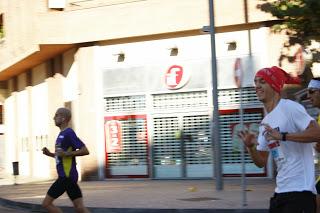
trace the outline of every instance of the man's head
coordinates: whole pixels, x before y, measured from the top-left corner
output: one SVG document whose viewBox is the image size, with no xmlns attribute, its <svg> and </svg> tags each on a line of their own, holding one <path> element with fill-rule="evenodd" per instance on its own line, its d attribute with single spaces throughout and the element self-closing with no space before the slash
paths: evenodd
<svg viewBox="0 0 320 213">
<path fill-rule="evenodd" d="M 320 108 L 320 78 L 312 78 L 308 85 L 308 97 L 311 102 L 313 106 Z"/>
<path fill-rule="evenodd" d="M 58 108 L 53 119 L 54 119 L 55 124 L 57 127 L 61 127 L 62 126 L 67 125 L 71 118 L 71 111 L 69 109 L 65 108 Z"/>
<path fill-rule="evenodd" d="M 256 86 L 256 92 L 257 96 L 260 101 L 265 102 L 272 99 L 272 97 L 278 96 L 279 97 L 284 84 L 299 84 L 301 80 L 297 77 L 292 77 L 287 73 L 279 67 L 274 66 L 269 68 L 264 68 L 260 70 L 256 73 L 254 81 Z"/>
</svg>

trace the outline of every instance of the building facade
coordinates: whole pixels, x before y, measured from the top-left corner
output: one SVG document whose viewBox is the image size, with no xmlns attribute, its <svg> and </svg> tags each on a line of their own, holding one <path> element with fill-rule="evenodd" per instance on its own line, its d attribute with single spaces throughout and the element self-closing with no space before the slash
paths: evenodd
<svg viewBox="0 0 320 213">
<path fill-rule="evenodd" d="M 0 158 L 3 172 L 11 173 L 11 162 L 19 161 L 21 176 L 40 178 L 51 178 L 55 176 L 55 163 L 41 154 L 41 147 L 46 146 L 52 150 L 58 130 L 54 125 L 52 118 L 57 108 L 63 106 L 70 108 L 73 114 L 72 126 L 87 145 L 91 154 L 78 160 L 78 166 L 83 180 L 93 180 L 109 178 L 210 178 L 214 177 L 213 148 L 210 136 L 210 127 L 213 111 L 212 96 L 210 35 L 202 33 L 203 26 L 209 25 L 209 5 L 207 0 L 89 0 L 49 0 L 33 1 L 5 0 L 0 2 L 0 58 L 1 102 L 4 116 L 1 144 L 4 157 Z M 245 128 L 255 131 L 264 113 L 261 105 L 256 99 L 253 84 L 254 71 L 266 66 L 277 65 L 281 49 L 285 36 L 272 34 L 269 27 L 275 21 L 271 16 L 257 9 L 258 0 L 227 0 L 215 2 L 216 45 L 218 78 L 221 142 L 223 175 L 236 176 L 241 174 L 240 144 L 236 134 L 243 120 Z M 248 176 L 272 176 L 272 164 L 263 170 L 255 167 L 247 155 L 245 159 Z M 243 89 L 239 90 L 239 73 L 241 73 Z"/>
</svg>

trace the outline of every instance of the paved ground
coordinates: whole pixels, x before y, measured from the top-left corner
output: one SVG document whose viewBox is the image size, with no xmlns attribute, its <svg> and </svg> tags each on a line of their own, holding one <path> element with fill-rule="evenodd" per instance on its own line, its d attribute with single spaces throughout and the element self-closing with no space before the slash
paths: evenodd
<svg viewBox="0 0 320 213">
<path fill-rule="evenodd" d="M 0 213 L 28 213 L 31 211 L 21 209 L 11 208 L 6 207 L 2 206 L 0 206 Z"/>
<path fill-rule="evenodd" d="M 269 197 L 273 194 L 274 186 L 274 180 L 253 178 L 247 180 L 247 206 L 243 206 L 243 199 L 240 179 L 224 179 L 224 189 L 216 192 L 214 180 L 109 180 L 101 181 L 79 182 L 83 191 L 85 203 L 91 210 L 91 212 L 129 213 L 141 212 L 141 213 L 164 212 L 162 213 L 186 212 L 190 213 L 195 212 L 201 213 L 210 212 L 267 212 Z M 43 198 L 52 181 L 31 183 L 19 183 L 15 185 L 0 185 L 0 204 L 14 207 L 18 207 L 38 212 L 42 212 L 40 204 Z M 56 201 L 56 205 L 65 207 L 66 212 L 70 212 L 71 203 L 65 194 Z"/>
</svg>

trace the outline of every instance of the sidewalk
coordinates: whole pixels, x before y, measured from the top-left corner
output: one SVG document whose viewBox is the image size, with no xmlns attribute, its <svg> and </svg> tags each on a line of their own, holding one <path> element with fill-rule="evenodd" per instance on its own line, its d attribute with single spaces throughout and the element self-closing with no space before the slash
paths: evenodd
<svg viewBox="0 0 320 213">
<path fill-rule="evenodd" d="M 263 178 L 247 178 L 247 206 L 243 207 L 242 202 L 243 200 L 241 182 L 241 178 L 232 179 L 224 178 L 224 189 L 216 192 L 214 180 L 117 180 L 113 180 L 82 182 L 79 183 L 83 192 L 85 205 L 93 212 L 128 213 L 141 213 L 164 212 L 162 213 L 186 212 L 190 213 L 197 212 L 201 213 L 212 212 L 267 212 L 269 199 L 275 189 L 274 180 Z M 16 206 L 31 210 L 34 212 L 44 212 L 40 204 L 52 181 L 28 183 L 19 183 L 19 180 L 17 185 L 0 185 L 0 204 L 10 206 Z M 70 212 L 72 204 L 65 194 L 56 201 L 56 205 L 65 207 L 66 212 Z"/>
</svg>

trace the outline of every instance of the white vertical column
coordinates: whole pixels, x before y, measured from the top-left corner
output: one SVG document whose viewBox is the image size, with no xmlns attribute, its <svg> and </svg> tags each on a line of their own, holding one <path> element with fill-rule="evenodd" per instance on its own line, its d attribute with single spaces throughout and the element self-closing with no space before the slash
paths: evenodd
<svg viewBox="0 0 320 213">
<path fill-rule="evenodd" d="M 5 134 L 5 142 L 6 140 L 5 151 L 6 154 L 5 159 L 5 170 L 6 170 L 8 174 L 12 174 L 12 162 L 14 161 L 18 161 L 18 151 L 17 134 L 17 130 L 16 126 L 17 122 L 17 116 L 16 112 L 17 112 L 16 106 L 17 108 L 16 101 L 16 92 L 13 92 L 10 97 L 8 97 L 5 101 L 4 106 L 5 110 L 4 112 Z"/>
<path fill-rule="evenodd" d="M 23 176 L 29 176 L 30 174 L 30 161 L 29 157 L 30 153 L 29 147 L 30 148 L 28 144 L 30 143 L 28 128 L 28 107 L 29 109 L 27 92 L 28 91 L 24 90 L 22 91 L 17 93 L 17 121 L 16 125 L 18 132 L 17 131 L 18 139 L 18 156 L 20 175 Z"/>
<path fill-rule="evenodd" d="M 31 100 L 32 104 L 32 114 L 31 112 L 32 118 L 32 132 L 33 134 L 32 139 L 34 151 L 33 171 L 34 177 L 49 177 L 49 171 L 50 165 L 49 158 L 43 155 L 41 149 L 45 146 L 52 150 L 52 148 L 48 146 L 48 121 L 49 123 L 48 116 L 49 118 L 48 111 L 48 89 L 47 82 L 45 82 L 40 84 L 36 85 L 32 88 L 32 96 Z"/>
</svg>

